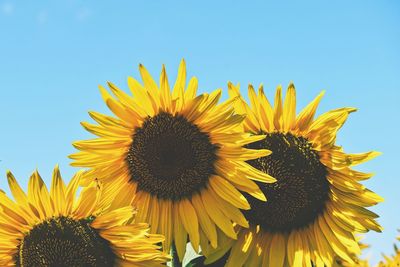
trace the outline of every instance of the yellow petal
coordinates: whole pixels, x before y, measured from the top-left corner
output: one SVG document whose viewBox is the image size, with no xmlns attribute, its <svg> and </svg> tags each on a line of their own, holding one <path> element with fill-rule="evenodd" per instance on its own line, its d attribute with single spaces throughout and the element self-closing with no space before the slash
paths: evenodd
<svg viewBox="0 0 400 267">
<path fill-rule="evenodd" d="M 288 240 L 287 248 L 288 258 L 289 264 L 292 266 L 302 266 L 303 264 L 303 253 L 302 240 L 300 236 L 299 235 L 298 231 L 295 230 L 290 233 Z"/>
<path fill-rule="evenodd" d="M 179 201 L 179 213 L 182 223 L 189 235 L 190 241 L 194 250 L 198 253 L 199 244 L 200 240 L 198 224 L 198 219 L 195 210 L 189 200 L 185 199 Z"/>
<path fill-rule="evenodd" d="M 225 215 L 228 218 L 234 223 L 235 223 L 243 227 L 248 228 L 249 224 L 247 220 L 243 214 L 240 210 L 224 200 L 219 198 L 219 197 L 211 187 L 209 191 L 210 196 L 214 199 L 215 204 Z"/>
<path fill-rule="evenodd" d="M 273 126 L 274 120 L 274 112 L 270 103 L 264 93 L 263 87 L 261 86 L 260 85 L 259 92 L 259 98 L 260 108 L 259 106 L 260 113 L 260 117 L 263 123 L 259 122 L 261 127 L 264 131 L 269 132 L 273 130 L 274 128 L 274 124 Z"/>
<path fill-rule="evenodd" d="M 209 216 L 206 212 L 206 208 L 204 207 L 203 203 L 199 194 L 195 194 L 192 198 L 192 204 L 196 211 L 200 226 L 204 233 L 210 241 L 212 247 L 215 248 L 217 247 L 217 233 L 215 225 L 211 220 Z"/>
<path fill-rule="evenodd" d="M 324 217 L 323 216 L 319 216 L 318 221 L 319 226 L 325 236 L 326 240 L 329 240 L 329 244 L 335 253 L 343 259 L 351 264 L 354 264 L 354 262 L 351 257 L 350 257 L 346 248 L 336 237 L 325 221 Z"/>
<path fill-rule="evenodd" d="M 283 117 L 283 130 L 286 132 L 292 129 L 293 126 L 295 122 L 296 112 L 296 92 L 293 83 L 290 83 L 289 87 L 288 87 L 284 102 L 283 112 L 284 116 Z"/>
<path fill-rule="evenodd" d="M 61 176 L 58 165 L 57 164 L 53 172 L 52 181 L 51 185 L 50 196 L 54 205 L 54 210 L 56 215 L 62 215 L 62 214 L 65 209 L 65 189 L 66 191 L 65 185 L 61 177 Z"/>
<path fill-rule="evenodd" d="M 35 171 L 31 177 L 30 177 L 28 185 L 28 198 L 31 204 L 32 202 L 39 212 L 40 216 L 41 219 L 45 219 L 53 215 L 53 210 L 52 206 L 50 202 L 50 198 L 49 193 L 42 179 L 37 171 Z"/>
<path fill-rule="evenodd" d="M 136 118 L 135 114 L 118 102 L 113 98 L 111 96 L 104 87 L 100 86 L 98 86 L 104 101 L 113 113 L 124 121 L 133 125 L 134 121 L 134 118 Z"/>
<path fill-rule="evenodd" d="M 23 206 L 27 206 L 28 203 L 26 194 L 25 193 L 21 188 L 13 175 L 10 171 L 7 171 L 7 177 L 9 186 L 12 194 L 14 198 L 17 202 L 18 204 Z"/>
<path fill-rule="evenodd" d="M 164 243 L 165 251 L 169 251 L 169 250 L 171 246 L 172 238 L 173 232 L 172 234 L 173 229 L 172 218 L 172 202 L 169 200 L 160 200 L 160 224 L 159 228 L 160 230 L 160 234 L 164 235 L 165 239 Z"/>
<path fill-rule="evenodd" d="M 282 267 L 285 260 L 286 249 L 285 238 L 282 234 L 278 233 L 274 234 L 273 235 L 271 245 L 269 253 L 269 260 L 270 266 Z"/>
<path fill-rule="evenodd" d="M 150 201 L 151 205 L 149 206 L 150 210 L 149 225 L 150 223 L 150 233 L 156 233 L 158 232 L 159 220 L 159 211 L 160 213 L 159 206 L 159 202 L 157 197 L 150 196 Z"/>
<path fill-rule="evenodd" d="M 226 267 L 230 267 L 243 266 L 250 254 L 251 250 L 253 246 L 253 233 L 250 231 L 246 231 L 246 233 L 239 236 L 238 240 L 235 244 L 231 250 L 230 255 L 230 256 L 227 262 Z"/>
<path fill-rule="evenodd" d="M 197 78 L 193 77 L 189 82 L 187 89 L 185 92 L 184 96 L 185 106 L 190 100 L 194 99 L 197 93 L 198 83 Z"/>
<path fill-rule="evenodd" d="M 251 106 L 251 110 L 256 114 L 257 114 L 259 118 L 259 115 L 260 114 L 259 107 L 259 102 L 257 96 L 253 87 L 251 84 L 249 84 L 248 89 L 248 94 Z"/>
<path fill-rule="evenodd" d="M 357 255 L 361 253 L 358 243 L 355 239 L 353 234 L 344 230 L 333 221 L 330 216 L 326 211 L 324 214 L 325 223 L 326 222 L 328 226 L 340 242 L 344 244 L 352 253 L 357 254 Z"/>
<path fill-rule="evenodd" d="M 282 98 L 281 93 L 282 89 L 281 86 L 278 86 L 276 90 L 274 105 L 274 123 L 275 129 L 279 131 L 282 130 L 283 111 L 282 104 Z"/>
<path fill-rule="evenodd" d="M 150 93 L 154 98 L 154 99 L 158 99 L 159 98 L 159 94 L 157 85 L 156 83 L 147 70 L 141 63 L 139 66 L 140 75 L 141 75 L 145 87 Z"/>
<path fill-rule="evenodd" d="M 83 189 L 80 195 L 73 212 L 74 216 L 74 218 L 79 219 L 88 217 L 92 215 L 94 215 L 94 211 L 96 210 L 98 201 L 99 201 L 100 193 L 99 189 L 95 186 L 91 186 Z"/>
<path fill-rule="evenodd" d="M 173 210 L 174 230 L 174 240 L 180 262 L 182 262 L 186 250 L 187 238 L 187 233 L 182 223 L 179 213 L 179 204 L 175 203 L 174 204 Z"/>
<path fill-rule="evenodd" d="M 314 230 L 313 233 L 319 254 L 319 255 L 327 267 L 328 266 L 332 266 L 332 264 L 334 257 L 335 253 L 332 249 L 331 245 L 325 237 L 320 227 L 318 222 L 315 222 L 312 228 Z"/>
<path fill-rule="evenodd" d="M 141 191 L 138 191 L 135 197 L 133 205 L 139 207 L 141 207 L 141 209 L 139 209 L 137 214 L 136 217 L 136 221 L 139 222 L 149 222 L 150 210 L 151 200 L 150 202 L 151 197 L 149 193 Z"/>
<path fill-rule="evenodd" d="M 65 209 L 64 214 L 70 214 L 74 205 L 75 200 L 76 192 L 80 183 L 82 176 L 84 172 L 85 171 L 81 170 L 76 173 L 68 184 L 65 192 Z"/>
<path fill-rule="evenodd" d="M 121 104 L 121 107 L 126 110 L 129 114 L 134 115 L 130 120 L 126 121 L 124 120 L 122 124 L 124 124 L 130 127 L 134 126 L 133 122 L 137 122 L 141 117 L 145 117 L 146 113 L 142 110 L 142 106 L 132 97 L 127 94 L 112 83 L 111 82 L 107 82 L 108 87 L 110 88 L 114 95 L 118 98 L 119 102 L 118 104 Z M 108 99 L 105 99 L 106 104 Z"/>
<path fill-rule="evenodd" d="M 296 126 L 294 127 L 300 131 L 303 131 L 307 129 L 311 124 L 314 118 L 314 116 L 320 101 L 325 93 L 325 91 L 322 91 L 319 95 L 302 110 L 298 116 L 296 122 Z"/>
<path fill-rule="evenodd" d="M 224 214 L 216 205 L 215 201 L 211 195 L 206 191 L 208 190 L 204 190 L 201 194 L 201 197 L 206 208 L 206 211 L 210 217 L 215 223 L 225 234 L 231 238 L 235 239 L 238 237 L 237 236 L 233 228 L 233 226 L 231 222 Z"/>
<path fill-rule="evenodd" d="M 131 77 L 128 77 L 128 86 L 133 95 L 137 98 L 137 102 L 143 110 L 149 116 L 153 116 L 155 111 L 152 108 L 152 106 L 149 98 L 147 94 L 147 91 L 138 81 Z"/>
<path fill-rule="evenodd" d="M 182 58 L 182 60 L 179 66 L 177 78 L 174 85 L 172 95 L 173 99 L 175 99 L 179 98 L 179 102 L 178 100 L 179 105 L 175 108 L 178 110 L 180 110 L 183 105 L 184 101 L 184 94 L 186 79 L 186 65 L 184 60 Z"/>
<path fill-rule="evenodd" d="M 221 176 L 214 175 L 209 181 L 210 185 L 219 196 L 236 207 L 238 208 L 247 210 L 251 208 L 246 198 L 230 183 L 226 180 L 220 177 Z"/>
<path fill-rule="evenodd" d="M 130 219 L 132 218 L 135 212 L 133 207 L 131 206 L 126 206 L 128 207 L 124 207 L 112 210 L 97 216 L 93 222 L 92 221 L 91 226 L 97 229 L 105 229 L 123 225 L 125 223 Z"/>
<path fill-rule="evenodd" d="M 166 75 L 165 65 L 163 65 L 162 68 L 162 70 L 160 78 L 160 88 L 161 96 L 160 94 L 161 99 L 161 103 L 164 108 L 164 110 L 169 111 L 170 111 L 171 103 L 171 94 L 169 85 L 168 80 L 167 73 Z"/>
</svg>

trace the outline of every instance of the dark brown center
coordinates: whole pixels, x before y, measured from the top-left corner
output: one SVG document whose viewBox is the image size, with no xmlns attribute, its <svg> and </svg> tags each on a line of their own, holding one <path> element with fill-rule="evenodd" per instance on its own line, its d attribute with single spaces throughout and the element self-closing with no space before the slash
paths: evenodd
<svg viewBox="0 0 400 267">
<path fill-rule="evenodd" d="M 244 211 L 246 216 L 251 223 L 258 224 L 265 230 L 276 232 L 287 232 L 305 227 L 315 220 L 325 209 L 325 204 L 329 196 L 329 184 L 326 178 L 327 171 L 324 165 L 320 162 L 318 153 L 314 150 L 308 140 L 302 137 L 295 136 L 289 133 L 285 134 L 281 133 L 268 133 L 266 139 L 248 145 L 249 148 L 256 149 L 268 149 L 272 151 L 271 155 L 247 162 L 254 167 L 272 176 L 277 179 L 277 183 L 267 184 L 258 184 L 268 199 L 267 203 L 260 201 L 246 194 L 252 209 L 248 211 Z"/>
<path fill-rule="evenodd" d="M 133 137 L 133 141 L 126 158 L 132 181 L 137 182 L 139 189 L 164 199 L 178 200 L 184 198 L 188 198 L 206 186 L 211 175 L 215 174 L 214 165 L 217 158 L 216 153 L 218 147 L 210 142 L 208 134 L 204 133 L 195 125 L 182 116 L 162 112 L 155 116 L 147 118 L 141 127 L 136 129 Z"/>
<path fill-rule="evenodd" d="M 43 222 L 37 225 L 24 237 L 19 246 L 17 255 L 15 255 L 15 262 L 16 266 L 25 266 L 34 267 L 43 266 L 56 267 L 79 266 L 99 266 L 103 267 L 114 266 L 116 260 L 116 256 L 111 248 L 111 244 L 100 236 L 96 229 L 90 227 L 90 220 L 81 219 L 77 221 L 67 217 L 58 217 Z"/>
</svg>

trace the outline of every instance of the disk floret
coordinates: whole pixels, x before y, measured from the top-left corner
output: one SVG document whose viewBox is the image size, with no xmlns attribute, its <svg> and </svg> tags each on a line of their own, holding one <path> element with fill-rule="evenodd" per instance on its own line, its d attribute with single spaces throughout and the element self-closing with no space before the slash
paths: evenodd
<svg viewBox="0 0 400 267">
<path fill-rule="evenodd" d="M 111 244 L 99 235 L 98 231 L 90 226 L 90 222 L 85 219 L 75 220 L 68 217 L 62 216 L 49 219 L 35 226 L 25 235 L 18 248 L 18 253 L 16 253 L 15 261 L 17 266 L 114 266 L 116 260 L 116 256 L 111 248 Z"/>
<path fill-rule="evenodd" d="M 211 142 L 208 134 L 200 131 L 198 127 L 180 115 L 174 115 L 165 112 L 161 112 L 155 116 L 147 118 L 141 127 L 136 128 L 132 140 L 133 140 L 126 158 L 132 181 L 138 183 L 138 188 L 160 198 L 174 200 L 178 200 L 186 197 L 188 198 L 195 193 L 199 192 L 207 186 L 209 178 L 215 173 L 214 165 L 217 158 L 216 153 L 218 147 Z"/>
<path fill-rule="evenodd" d="M 263 202 L 248 196 L 252 209 L 245 212 L 246 216 L 253 224 L 262 226 L 263 230 L 274 232 L 288 232 L 305 227 L 316 219 L 325 210 L 325 203 L 329 197 L 329 184 L 326 178 L 327 172 L 326 168 L 320 161 L 318 153 L 312 149 L 312 145 L 306 138 L 288 133 L 263 133 L 267 135 L 265 139 L 248 145 L 249 148 L 256 149 L 268 149 L 275 152 L 269 156 L 249 161 L 252 166 L 276 178 L 278 182 L 271 184 L 260 184 L 259 186 L 264 193 L 269 196 L 269 201 Z"/>
</svg>

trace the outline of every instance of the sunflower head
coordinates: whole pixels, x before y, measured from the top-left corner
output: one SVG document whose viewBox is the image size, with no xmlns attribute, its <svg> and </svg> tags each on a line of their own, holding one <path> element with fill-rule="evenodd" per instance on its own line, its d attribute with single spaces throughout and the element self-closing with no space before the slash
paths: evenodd
<svg viewBox="0 0 400 267">
<path fill-rule="evenodd" d="M 29 181 L 27 195 L 21 188 L 11 172 L 7 173 L 8 181 L 14 200 L 10 199 L 4 192 L 0 192 L 0 241 L 1 245 L 0 256 L 0 266 L 118 266 L 128 264 L 138 266 L 148 266 L 147 264 L 160 264 L 168 260 L 168 256 L 158 250 L 157 244 L 163 240 L 162 236 L 148 234 L 148 225 L 132 223 L 134 212 L 131 206 L 105 211 L 99 204 L 100 196 L 106 199 L 108 196 L 102 195 L 96 183 L 83 189 L 76 200 L 76 196 L 82 172 L 77 173 L 72 179 L 68 185 L 64 184 L 57 166 L 54 170 L 50 192 L 46 187 L 38 172 L 34 172 Z"/>
<path fill-rule="evenodd" d="M 271 184 L 259 184 L 261 189 L 268 197 L 268 202 L 261 202 L 249 195 L 245 195 L 251 206 L 251 210 L 243 211 L 250 224 L 249 230 L 238 227 L 239 234 L 238 241 L 226 241 L 224 246 L 208 254 L 219 255 L 224 251 L 231 250 L 226 266 L 235 266 L 243 264 L 245 266 L 312 266 L 332 266 L 336 258 L 354 264 L 354 255 L 359 255 L 360 248 L 354 234 L 371 230 L 381 231 L 381 227 L 375 220 L 378 216 L 366 208 L 383 200 L 359 182 L 373 176 L 352 169 L 351 167 L 369 160 L 380 154 L 376 152 L 353 154 L 346 154 L 342 147 L 336 145 L 336 135 L 354 108 L 342 108 L 330 111 L 314 118 L 319 103 L 324 93 L 320 94 L 296 116 L 296 93 L 294 85 L 290 83 L 283 101 L 281 87 L 277 88 L 273 105 L 268 100 L 261 85 L 257 94 L 251 84 L 248 93 L 250 105 L 241 98 L 239 87 L 229 83 L 229 92 L 232 99 L 239 97 L 240 100 L 234 103 L 236 112 L 247 115 L 242 125 L 244 133 L 267 135 L 266 138 L 247 145 L 251 149 L 267 149 L 272 151 L 272 155 L 247 161 L 253 167 L 276 178 L 278 182 Z M 212 259 L 218 258 L 212 255 Z"/>
<path fill-rule="evenodd" d="M 385 259 L 379 262 L 379 267 L 396 267 L 400 266 L 400 250 L 396 244 L 394 246 L 394 255 L 392 256 L 383 255 L 384 258 Z M 396 240 L 400 240 L 400 236 L 396 238 L 398 239 Z"/>
<path fill-rule="evenodd" d="M 188 237 L 194 249 L 198 251 L 200 236 L 203 235 L 213 247 L 217 247 L 217 228 L 232 238 L 237 238 L 232 222 L 248 228 L 248 222 L 240 211 L 249 209 L 250 205 L 241 192 L 251 195 L 261 201 L 267 200 L 254 180 L 262 183 L 276 181 L 271 176 L 251 166 L 247 161 L 269 155 L 270 151 L 266 149 L 253 149 L 244 147 L 266 137 L 242 132 L 239 127 L 245 116 L 236 114 L 232 105 L 238 98 L 218 104 L 222 90 L 197 95 L 198 80 L 192 77 L 186 86 L 186 71 L 185 62 L 181 61 L 176 81 L 171 90 L 164 66 L 161 70 L 159 86 L 143 66 L 138 66 L 144 85 L 132 78 L 128 78 L 128 85 L 133 95 L 126 93 L 109 82 L 109 88 L 114 96 L 110 95 L 104 87 L 100 88 L 104 100 L 116 117 L 90 112 L 91 117 L 99 124 L 81 123 L 88 130 L 99 137 L 95 139 L 75 142 L 74 146 L 81 151 L 70 156 L 74 161 L 71 165 L 90 168 L 88 177 L 89 183 L 95 176 L 104 183 L 106 190 L 117 192 L 119 197 L 113 205 L 130 204 L 138 208 L 137 220 L 150 223 L 152 233 L 161 233 L 166 236 L 164 248 L 167 252 L 170 248 L 171 242 L 175 242 L 179 257 L 183 258 Z"/>
</svg>

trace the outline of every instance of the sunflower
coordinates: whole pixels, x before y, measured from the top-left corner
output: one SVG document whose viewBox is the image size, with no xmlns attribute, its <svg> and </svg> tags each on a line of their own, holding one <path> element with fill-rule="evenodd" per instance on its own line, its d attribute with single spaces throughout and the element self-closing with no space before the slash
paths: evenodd
<svg viewBox="0 0 400 267">
<path fill-rule="evenodd" d="M 383 255 L 384 259 L 384 261 L 382 261 L 379 263 L 379 267 L 396 267 L 400 266 L 400 249 L 395 245 L 394 244 L 394 249 L 395 253 L 394 256 L 389 256 Z M 396 239 L 400 240 L 400 236 Z"/>
<path fill-rule="evenodd" d="M 49 192 L 37 171 L 30 177 L 27 195 L 20 187 L 11 172 L 7 173 L 9 186 L 15 201 L 8 198 L 4 192 L 0 192 L 0 266 L 161 266 L 170 258 L 156 246 L 164 239 L 159 235 L 148 234 L 148 225 L 141 223 L 131 223 L 135 211 L 130 206 L 106 211 L 98 205 L 100 195 L 105 199 L 97 185 L 87 187 L 82 190 L 78 199 L 75 200 L 82 172 L 78 172 L 66 187 L 56 166 L 53 173 L 51 188 Z"/>
<path fill-rule="evenodd" d="M 102 181 L 107 190 L 117 192 L 118 197 L 113 205 L 130 204 L 138 209 L 137 220 L 150 223 L 152 233 L 159 233 L 165 235 L 164 250 L 169 252 L 172 242 L 176 247 L 179 258 L 183 260 L 188 236 L 195 251 L 199 249 L 199 235 L 203 232 L 213 247 L 217 247 L 217 228 L 232 239 L 237 237 L 232 223 L 236 223 L 247 228 L 249 224 L 239 209 L 248 210 L 251 206 L 240 191 L 250 195 L 262 202 L 267 200 L 255 182 L 274 182 L 275 179 L 245 162 L 269 155 L 271 151 L 264 149 L 255 150 L 243 147 L 251 143 L 262 140 L 266 136 L 243 133 L 239 128 L 245 116 L 234 113 L 233 103 L 238 99 L 232 99 L 218 105 L 222 90 L 217 90 L 209 94 L 196 95 L 198 83 L 196 78 L 192 78 L 186 87 L 186 71 L 185 62 L 181 61 L 177 78 L 171 92 L 164 65 L 162 69 L 159 87 L 144 67 L 140 64 L 139 69 L 144 85 L 132 78 L 128 77 L 128 85 L 133 95 L 129 95 L 111 83 L 107 83 L 115 97 L 111 96 L 105 88 L 99 87 L 105 103 L 117 117 L 108 116 L 94 112 L 88 113 L 98 124 L 81 123 L 85 129 L 99 137 L 95 139 L 75 142 L 74 146 L 81 151 L 70 156 L 74 161 L 73 166 L 90 168 L 87 178 L 89 182 L 95 177 Z"/>
<path fill-rule="evenodd" d="M 242 127 L 246 133 L 267 135 L 264 139 L 248 145 L 251 149 L 268 149 L 272 151 L 271 156 L 248 161 L 252 166 L 276 178 L 277 182 L 273 184 L 259 184 L 261 189 L 268 197 L 268 202 L 261 202 L 247 194 L 245 195 L 251 205 L 251 210 L 244 211 L 245 216 L 249 221 L 249 230 L 238 226 L 238 240 L 223 240 L 220 248 L 212 252 L 207 247 L 203 253 L 209 256 L 208 262 L 212 262 L 226 252 L 231 250 L 226 266 L 313 266 L 331 266 L 336 258 L 354 265 L 353 255 L 359 255 L 360 249 L 355 237 L 355 233 L 366 232 L 371 229 L 380 232 L 381 228 L 375 219 L 379 216 L 365 208 L 376 204 L 383 200 L 358 182 L 369 178 L 373 175 L 354 170 L 350 167 L 374 158 L 379 153 L 371 152 L 356 154 L 346 154 L 343 149 L 335 144 L 337 131 L 341 128 L 350 113 L 354 112 L 355 108 L 342 108 L 330 111 L 314 119 L 315 112 L 324 92 L 319 95 L 296 117 L 296 100 L 294 84 L 290 84 L 284 101 L 282 103 L 281 87 L 277 87 L 274 106 L 269 103 L 261 85 L 258 95 L 250 84 L 249 89 L 250 106 L 243 100 L 235 102 L 236 112 L 247 115 Z M 232 99 L 240 96 L 239 87 L 229 83 L 229 92 Z"/>
</svg>

